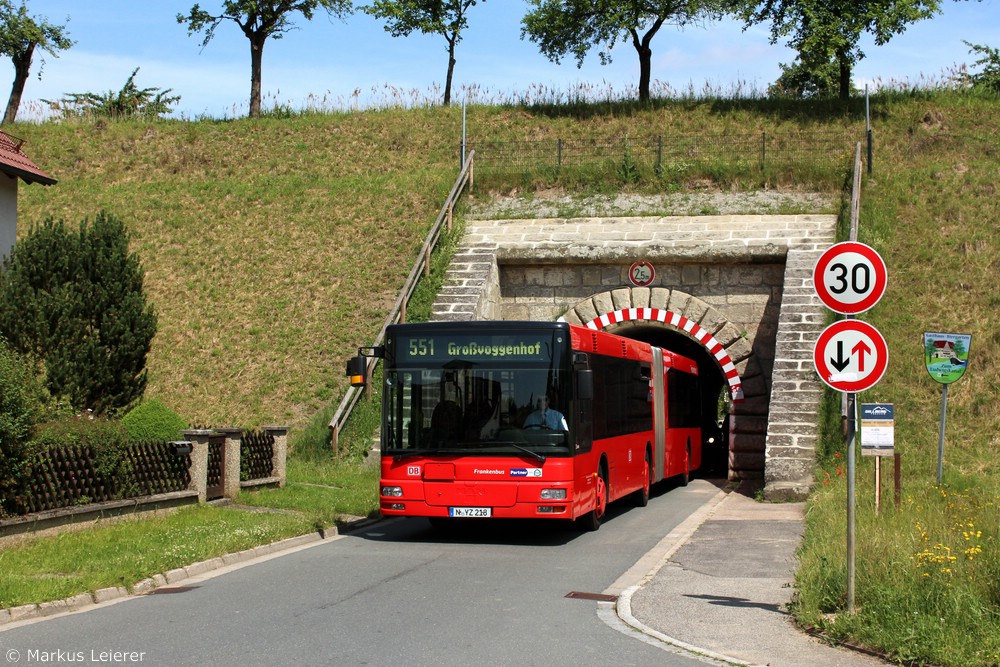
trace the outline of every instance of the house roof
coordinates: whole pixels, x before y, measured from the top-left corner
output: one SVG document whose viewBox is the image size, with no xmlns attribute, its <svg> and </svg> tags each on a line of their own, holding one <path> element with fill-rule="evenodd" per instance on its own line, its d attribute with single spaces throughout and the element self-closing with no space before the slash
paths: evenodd
<svg viewBox="0 0 1000 667">
<path fill-rule="evenodd" d="M 24 141 L 0 131 L 0 171 L 14 177 L 19 177 L 28 183 L 40 183 L 44 185 L 54 185 L 57 181 L 44 172 L 29 158 L 21 150 Z"/>
</svg>

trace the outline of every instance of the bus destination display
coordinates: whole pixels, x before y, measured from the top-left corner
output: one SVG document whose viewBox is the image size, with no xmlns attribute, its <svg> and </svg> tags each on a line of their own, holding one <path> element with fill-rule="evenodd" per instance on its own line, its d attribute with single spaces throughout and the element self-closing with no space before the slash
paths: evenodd
<svg viewBox="0 0 1000 667">
<path fill-rule="evenodd" d="M 423 362 L 438 360 L 460 359 L 470 361 L 544 361 L 550 358 L 551 336 L 544 339 L 539 337 L 519 335 L 457 335 L 396 337 L 396 354 L 398 362 Z"/>
</svg>

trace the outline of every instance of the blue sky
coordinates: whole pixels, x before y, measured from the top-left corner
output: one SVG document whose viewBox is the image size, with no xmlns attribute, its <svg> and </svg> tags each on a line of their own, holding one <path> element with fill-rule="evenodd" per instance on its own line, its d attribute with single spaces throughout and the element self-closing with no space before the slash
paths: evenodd
<svg viewBox="0 0 1000 667">
<path fill-rule="evenodd" d="M 207 48 L 176 21 L 176 14 L 189 12 L 194 0 L 28 0 L 29 13 L 66 25 L 75 45 L 57 57 L 37 53 L 18 118 L 29 120 L 40 111 L 39 99 L 59 99 L 68 93 L 118 91 L 134 68 L 140 68 L 136 81 L 140 87 L 169 88 L 182 98 L 175 113 L 188 117 L 229 117 L 245 115 L 248 108 L 250 65 L 248 42 L 234 23 L 223 24 Z M 436 36 L 391 37 L 378 22 L 359 11 L 342 22 L 320 12 L 310 23 L 296 15 L 297 30 L 266 44 L 263 60 L 264 108 L 279 103 L 299 109 L 310 105 L 331 108 L 378 105 L 398 100 L 422 102 L 437 97 L 445 78 L 447 55 L 443 38 Z M 595 51 L 579 70 L 571 57 L 558 66 L 545 59 L 530 41 L 520 39 L 520 21 L 528 4 L 523 0 L 487 0 L 470 9 L 470 25 L 458 47 L 453 97 L 460 102 L 462 86 L 478 86 L 485 102 L 532 90 L 564 92 L 579 87 L 625 92 L 636 87 L 639 63 L 630 44 L 617 47 L 612 65 L 602 66 Z M 663 27 L 653 42 L 653 77 L 676 91 L 711 89 L 729 93 L 736 87 L 762 90 L 780 74 L 779 63 L 791 63 L 795 54 L 781 45 L 769 45 L 766 25 L 743 31 L 740 23 L 726 21 L 701 27 Z M 947 69 L 976 60 L 962 40 L 1000 48 L 1000 0 L 943 2 L 940 16 L 914 25 L 883 47 L 864 42 L 865 57 L 854 72 L 855 85 L 942 78 Z M 12 81 L 14 68 L 7 59 L 0 62 L 0 81 Z M 204 10 L 215 11 L 223 4 L 217 0 L 199 0 Z"/>
</svg>

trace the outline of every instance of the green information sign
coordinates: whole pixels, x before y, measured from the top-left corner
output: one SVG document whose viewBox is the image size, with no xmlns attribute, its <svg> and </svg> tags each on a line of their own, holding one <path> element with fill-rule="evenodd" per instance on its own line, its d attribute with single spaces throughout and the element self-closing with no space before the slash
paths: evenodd
<svg viewBox="0 0 1000 667">
<path fill-rule="evenodd" d="M 967 369 L 972 336 L 968 334 L 931 333 L 924 332 L 924 352 L 926 367 L 931 377 L 936 381 L 942 384 L 950 384 L 960 379 Z"/>
</svg>

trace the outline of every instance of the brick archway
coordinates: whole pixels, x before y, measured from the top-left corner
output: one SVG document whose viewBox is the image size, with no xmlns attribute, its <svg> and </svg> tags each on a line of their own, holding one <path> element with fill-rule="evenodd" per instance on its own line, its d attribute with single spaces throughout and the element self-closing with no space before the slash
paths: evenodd
<svg viewBox="0 0 1000 667">
<path fill-rule="evenodd" d="M 743 389 L 738 370 L 726 349 L 707 329 L 678 313 L 655 308 L 631 308 L 604 314 L 586 324 L 591 329 L 606 329 L 623 322 L 645 321 L 662 323 L 675 330 L 684 332 L 704 346 L 719 365 L 728 385 L 731 399 L 735 402 L 743 401 Z"/>
<path fill-rule="evenodd" d="M 716 361 L 728 384 L 731 400 L 743 401 L 744 387 L 741 378 L 741 367 L 745 367 L 751 355 L 750 345 L 735 326 L 729 322 L 722 313 L 702 300 L 681 291 L 662 288 L 622 288 L 594 295 L 573 305 L 558 319 L 587 326 L 593 329 L 605 329 L 613 333 L 622 323 L 643 322 L 659 324 L 690 337 L 702 345 Z"/>
</svg>

